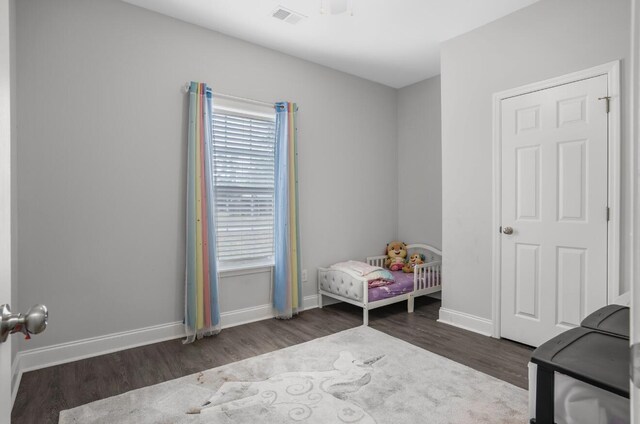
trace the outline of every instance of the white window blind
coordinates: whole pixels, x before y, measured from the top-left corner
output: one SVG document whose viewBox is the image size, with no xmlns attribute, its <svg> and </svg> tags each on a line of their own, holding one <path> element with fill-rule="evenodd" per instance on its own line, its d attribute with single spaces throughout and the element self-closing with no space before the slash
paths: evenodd
<svg viewBox="0 0 640 424">
<path fill-rule="evenodd" d="M 274 173 L 275 125 L 274 118 L 232 110 L 216 109 L 214 104 L 213 125 L 213 152 L 218 258 L 222 262 L 233 262 L 267 260 L 273 258 L 274 244 L 274 190 L 275 178 Z"/>
</svg>

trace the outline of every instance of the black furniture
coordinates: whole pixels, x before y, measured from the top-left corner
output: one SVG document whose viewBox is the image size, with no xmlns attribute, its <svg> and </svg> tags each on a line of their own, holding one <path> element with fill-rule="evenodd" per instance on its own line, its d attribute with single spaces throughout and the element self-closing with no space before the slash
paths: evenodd
<svg viewBox="0 0 640 424">
<path fill-rule="evenodd" d="M 611 305 L 598 310 L 584 319 L 580 327 L 569 330 L 544 343 L 533 352 L 531 362 L 537 365 L 536 401 L 536 417 L 529 422 L 539 424 L 554 424 L 554 373 L 557 372 L 623 397 L 629 398 L 629 308 L 616 305 Z"/>
<path fill-rule="evenodd" d="M 582 321 L 581 327 L 597 330 L 602 332 L 609 333 L 629 339 L 630 319 L 630 311 L 629 307 L 617 305 L 608 305 L 591 314 Z"/>
</svg>

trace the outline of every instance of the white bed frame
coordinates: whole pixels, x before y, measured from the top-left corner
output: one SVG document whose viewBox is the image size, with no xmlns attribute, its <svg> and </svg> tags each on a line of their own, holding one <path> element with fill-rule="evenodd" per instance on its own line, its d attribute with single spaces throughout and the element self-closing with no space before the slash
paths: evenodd
<svg viewBox="0 0 640 424">
<path fill-rule="evenodd" d="M 408 313 L 414 312 L 414 301 L 416 297 L 441 291 L 441 264 L 442 254 L 440 250 L 432 246 L 424 244 L 408 244 L 407 248 L 408 256 L 415 252 L 424 254 L 426 258 L 425 263 L 418 265 L 414 268 L 413 291 L 393 297 L 371 302 L 368 301 L 368 282 L 364 277 L 358 278 L 330 268 L 318 268 L 318 278 L 319 308 L 322 308 L 322 296 L 326 296 L 363 308 L 363 325 L 368 325 L 368 310 L 407 300 Z M 363 297 L 362 301 L 321 289 L 322 275 L 329 272 L 340 273 L 344 286 L 359 284 L 363 290 Z M 366 257 L 366 263 L 375 266 L 384 267 L 386 255 Z"/>
</svg>

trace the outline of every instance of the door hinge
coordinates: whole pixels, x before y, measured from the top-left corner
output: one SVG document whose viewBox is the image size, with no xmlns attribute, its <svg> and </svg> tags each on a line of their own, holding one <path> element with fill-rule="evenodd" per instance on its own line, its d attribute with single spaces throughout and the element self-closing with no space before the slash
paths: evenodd
<svg viewBox="0 0 640 424">
<path fill-rule="evenodd" d="M 604 96 L 606 97 L 601 97 L 597 99 L 600 100 L 606 100 L 606 113 L 608 114 L 610 111 L 610 103 L 611 97 L 609 96 Z"/>
<path fill-rule="evenodd" d="M 610 209 L 608 206 L 606 209 L 606 221 L 610 221 Z"/>
</svg>

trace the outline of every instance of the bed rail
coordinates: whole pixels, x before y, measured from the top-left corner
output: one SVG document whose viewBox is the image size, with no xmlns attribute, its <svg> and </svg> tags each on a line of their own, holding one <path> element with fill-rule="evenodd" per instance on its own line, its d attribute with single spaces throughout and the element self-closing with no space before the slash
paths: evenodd
<svg viewBox="0 0 640 424">
<path fill-rule="evenodd" d="M 373 266 L 376 266 L 384 268 L 385 266 L 385 261 L 387 257 L 386 255 L 382 255 L 378 256 L 366 257 L 366 263 Z"/>
<path fill-rule="evenodd" d="M 418 265 L 414 269 L 414 291 L 422 290 L 436 287 L 441 285 L 441 261 L 435 261 Z"/>
<path fill-rule="evenodd" d="M 407 245 L 408 256 L 410 256 L 413 250 L 420 249 L 425 256 L 425 262 L 429 263 L 437 261 L 441 261 L 442 256 L 442 252 L 438 249 L 432 246 L 425 244 L 415 243 L 417 244 L 411 244 Z"/>
</svg>

